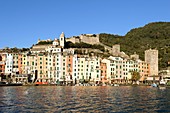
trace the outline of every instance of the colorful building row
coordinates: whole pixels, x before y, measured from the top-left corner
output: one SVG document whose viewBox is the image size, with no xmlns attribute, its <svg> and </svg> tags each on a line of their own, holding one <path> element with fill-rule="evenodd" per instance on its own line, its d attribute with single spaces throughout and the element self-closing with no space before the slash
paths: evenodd
<svg viewBox="0 0 170 113">
<path fill-rule="evenodd" d="M 30 81 L 34 82 L 36 81 L 40 82 L 61 83 L 67 83 L 65 84 L 73 83 L 75 84 L 80 82 L 105 83 L 110 83 L 115 82 L 122 83 L 131 81 L 133 71 L 139 72 L 140 76 L 140 82 L 146 81 L 148 77 L 150 77 L 154 75 L 158 75 L 158 51 L 152 49 L 145 51 L 145 61 L 140 60 L 138 54 L 131 55 L 130 59 L 124 52 L 120 52 L 120 46 L 116 45 L 112 47 L 113 55 L 107 58 L 102 58 L 95 56 L 91 56 L 79 55 L 75 54 L 73 48 L 64 49 L 65 37 L 63 32 L 60 36 L 59 40 L 55 39 L 52 44 L 48 45 L 36 45 L 32 47 L 29 51 L 21 52 L 0 52 L 0 75 L 10 75 L 19 76 L 17 75 L 29 76 Z M 14 81 L 19 81 L 22 79 L 18 79 Z"/>
</svg>

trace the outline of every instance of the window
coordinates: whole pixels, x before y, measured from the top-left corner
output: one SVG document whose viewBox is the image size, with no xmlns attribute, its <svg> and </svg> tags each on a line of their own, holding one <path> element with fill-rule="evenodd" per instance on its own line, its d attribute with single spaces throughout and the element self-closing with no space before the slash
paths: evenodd
<svg viewBox="0 0 170 113">
<path fill-rule="evenodd" d="M 41 69 L 40 74 L 42 74 L 42 70 Z"/>
</svg>

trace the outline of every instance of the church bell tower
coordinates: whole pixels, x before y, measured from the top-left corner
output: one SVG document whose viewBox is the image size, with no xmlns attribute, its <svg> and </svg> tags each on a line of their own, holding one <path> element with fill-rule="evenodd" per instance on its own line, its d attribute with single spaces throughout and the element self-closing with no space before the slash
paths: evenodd
<svg viewBox="0 0 170 113">
<path fill-rule="evenodd" d="M 64 48 L 65 40 L 65 36 L 63 31 L 60 36 L 60 45 L 63 49 Z"/>
</svg>

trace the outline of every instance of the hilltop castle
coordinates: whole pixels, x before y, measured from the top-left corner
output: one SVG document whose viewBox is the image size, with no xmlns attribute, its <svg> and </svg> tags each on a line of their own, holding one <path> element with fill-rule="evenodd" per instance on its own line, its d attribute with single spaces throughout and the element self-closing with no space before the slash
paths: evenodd
<svg viewBox="0 0 170 113">
<path fill-rule="evenodd" d="M 97 34 L 82 34 L 79 36 L 74 36 L 70 38 L 67 38 L 66 41 L 68 42 L 69 41 L 73 43 L 78 43 L 82 42 L 90 44 L 94 45 L 92 44 L 99 44 L 100 43 L 99 38 L 99 34 L 95 35 Z"/>
</svg>

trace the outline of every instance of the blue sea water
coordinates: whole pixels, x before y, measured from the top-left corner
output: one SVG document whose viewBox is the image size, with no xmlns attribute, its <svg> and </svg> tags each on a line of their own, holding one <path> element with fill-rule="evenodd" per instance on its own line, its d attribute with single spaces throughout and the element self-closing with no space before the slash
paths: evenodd
<svg viewBox="0 0 170 113">
<path fill-rule="evenodd" d="M 61 112 L 65 113 L 87 112 L 110 113 L 137 113 L 135 112 L 144 113 L 170 112 L 170 87 L 164 88 L 155 88 L 148 86 L 136 86 L 138 87 L 126 86 L 115 87 L 111 86 L 28 86 L 13 86 L 11 87 L 0 87 L 0 112 L 3 113 L 57 113 Z"/>
</svg>

